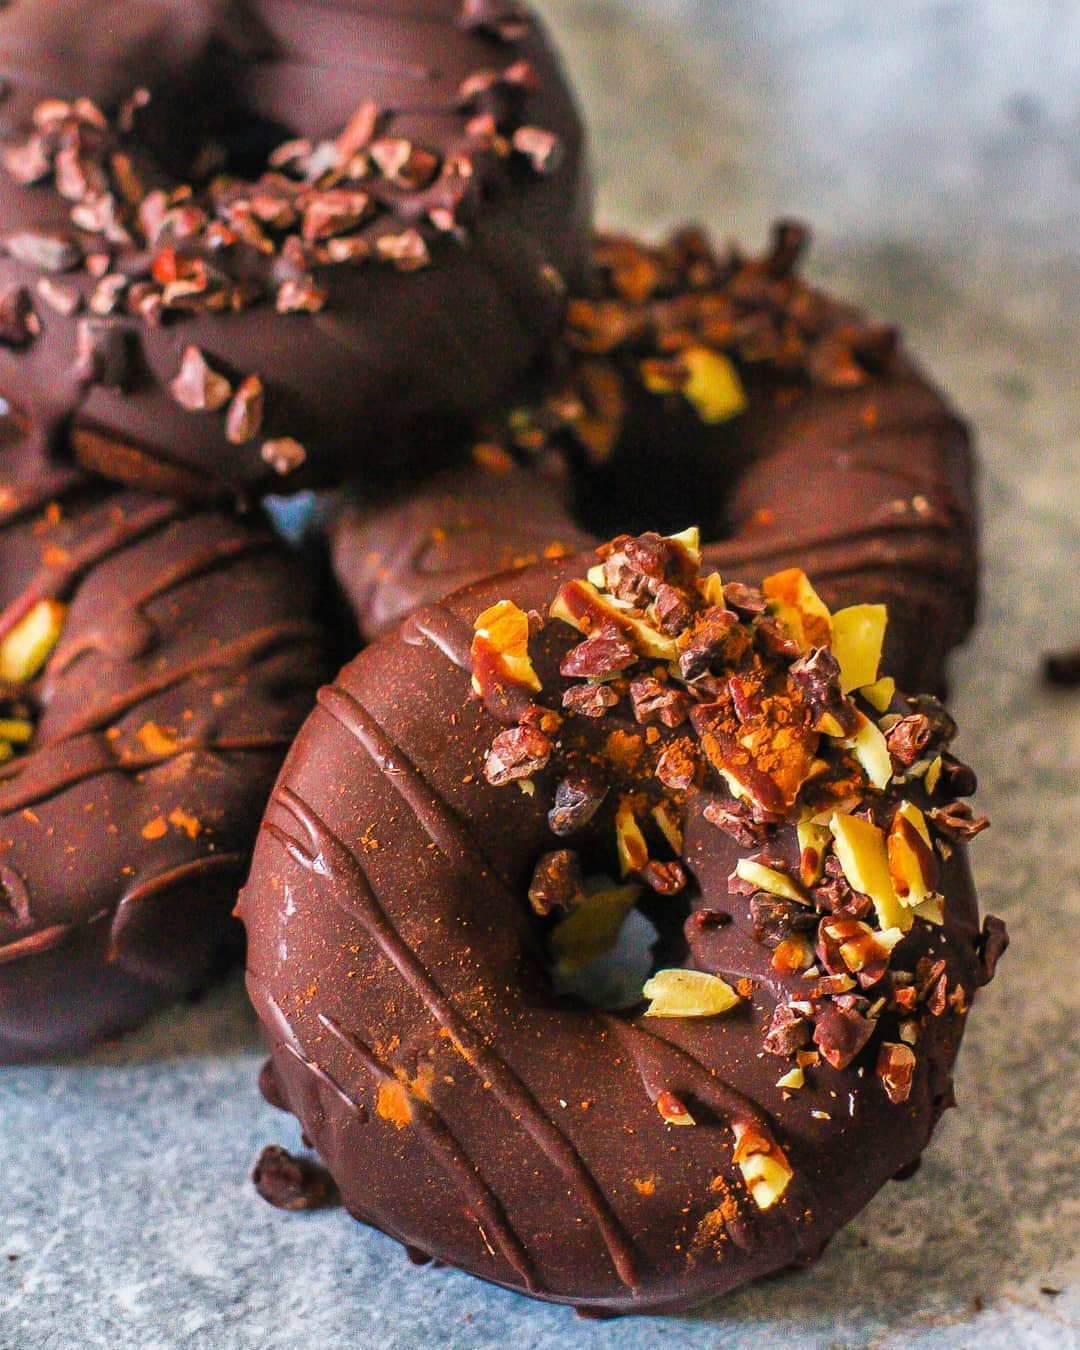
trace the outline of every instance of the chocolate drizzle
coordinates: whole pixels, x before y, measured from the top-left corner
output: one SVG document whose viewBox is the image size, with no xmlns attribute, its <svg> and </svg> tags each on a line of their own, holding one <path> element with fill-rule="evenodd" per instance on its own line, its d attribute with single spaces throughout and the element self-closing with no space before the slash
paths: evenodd
<svg viewBox="0 0 1080 1350">
<path fill-rule="evenodd" d="M 494 1240 L 507 1263 L 520 1277 L 530 1293 L 540 1292 L 526 1247 L 513 1228 L 495 1193 L 466 1154 L 440 1115 L 416 1092 L 404 1087 L 388 1065 L 378 1059 L 369 1047 L 322 1013 L 318 1019 L 355 1057 L 377 1083 L 407 1091 L 410 1125 L 416 1130 L 432 1157 L 458 1187 L 467 1206 L 475 1213 L 477 1225 L 485 1241 Z"/>
<path fill-rule="evenodd" d="M 509 1115 L 530 1136 L 571 1184 L 573 1194 L 592 1214 L 619 1278 L 629 1287 L 636 1285 L 634 1249 L 604 1196 L 567 1139 L 541 1109 L 523 1082 L 489 1045 L 489 1037 L 477 1033 L 460 1014 L 410 948 L 404 944 L 379 903 L 356 856 L 290 788 L 280 786 L 270 804 L 284 810 L 309 835 L 308 848 L 268 819 L 263 827 L 293 859 L 318 877 L 348 878 L 347 884 L 334 892 L 335 901 L 360 922 L 454 1044 L 466 1065 L 485 1076 L 488 1087 Z M 429 790 L 414 796 L 415 778 L 404 790 L 400 768 L 382 758 L 374 761 L 406 802 L 420 799 L 425 814 L 419 816 L 429 830 L 432 817 L 440 828 L 445 818 L 439 798 Z M 449 860 L 463 848 L 460 829 L 453 830 Z"/>
</svg>

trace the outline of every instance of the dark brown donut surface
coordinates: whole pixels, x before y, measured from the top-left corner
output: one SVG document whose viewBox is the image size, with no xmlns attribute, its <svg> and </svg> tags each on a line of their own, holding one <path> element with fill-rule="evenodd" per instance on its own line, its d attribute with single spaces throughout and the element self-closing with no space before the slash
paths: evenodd
<svg viewBox="0 0 1080 1350">
<path fill-rule="evenodd" d="M 70 439 L 80 459 L 108 476 L 172 495 L 211 497 L 339 482 L 438 455 L 441 443 L 517 378 L 558 325 L 566 281 L 575 280 L 587 251 L 588 194 L 579 122 L 556 58 L 533 18 L 511 6 L 464 0 L 394 0 L 374 7 L 355 0 L 158 0 L 154 3 L 18 0 L 0 10 L 0 126 L 5 144 L 0 190 L 0 389 L 18 390 L 52 448 Z"/>
<path fill-rule="evenodd" d="M 1001 942 L 996 920 L 981 935 L 961 838 L 981 828 L 954 800 L 974 779 L 944 748 L 954 729 L 937 702 L 894 700 L 887 724 L 886 785 L 879 791 L 829 732 L 826 712 L 859 725 L 882 717 L 862 696 L 842 698 L 826 651 L 803 650 L 749 587 L 695 589 L 684 549 L 655 535 L 608 551 L 610 592 L 638 599 L 595 612 L 572 583 L 598 560 L 588 555 L 503 574 L 421 610 L 346 666 L 299 734 L 271 799 L 239 912 L 249 934 L 249 991 L 272 1042 L 271 1097 L 295 1113 L 355 1215 L 421 1252 L 522 1292 L 600 1312 L 683 1309 L 792 1262 L 808 1262 L 885 1181 L 917 1159 L 951 1093 L 951 1070 L 971 996 L 990 975 Z M 568 928 L 631 881 L 646 898 L 672 965 L 731 995 L 720 1015 L 605 1013 L 552 994 L 544 951 L 568 951 Z M 849 883 L 828 841 L 812 849 L 791 823 L 801 806 L 836 801 L 849 829 L 894 832 L 902 798 L 935 833 L 920 865 L 944 898 L 938 922 L 908 913 L 906 931 L 885 932 L 887 913 Z M 670 634 L 679 595 L 691 608 L 675 665 L 642 658 L 663 609 Z M 755 744 L 753 773 L 732 739 L 740 724 Z M 556 595 L 582 631 L 546 614 Z M 731 795 L 717 764 L 730 764 L 744 794 Z M 808 754 L 829 762 L 807 789 Z M 735 874 L 755 858 L 772 872 Z"/>
<path fill-rule="evenodd" d="M 700 234 L 688 230 L 655 250 L 620 237 L 596 239 L 594 291 L 572 301 L 562 343 L 563 361 L 541 399 L 523 403 L 478 446 L 481 464 L 450 471 L 395 505 L 375 511 L 343 509 L 330 527 L 335 568 L 368 637 L 394 624 L 412 608 L 510 564 L 597 542 L 604 534 L 660 521 L 672 530 L 700 521 L 709 565 L 749 581 L 796 564 L 809 572 L 831 605 L 858 599 L 889 603 L 892 615 L 885 662 L 906 688 L 941 688 L 945 655 L 967 634 L 973 620 L 977 583 L 973 465 L 968 431 L 942 396 L 897 346 L 895 334 L 806 284 L 795 269 L 805 238 L 796 226 L 780 225 L 769 253 L 760 258 L 718 257 Z M 701 407 L 710 358 L 729 362 L 741 399 L 711 410 Z M 574 474 L 552 475 L 548 466 L 553 453 L 566 455 Z M 705 373 L 694 385 L 687 353 Z"/>
<path fill-rule="evenodd" d="M 262 527 L 158 497 L 114 490 L 78 470 L 48 466 L 20 440 L 18 415 L 7 411 L 0 448 L 0 798 L 0 1063 L 77 1049 L 136 1024 L 169 1000 L 200 987 L 239 938 L 230 914 L 273 777 L 329 666 L 314 577 Z M 42 623 L 49 631 L 28 661 L 26 636 Z"/>
</svg>

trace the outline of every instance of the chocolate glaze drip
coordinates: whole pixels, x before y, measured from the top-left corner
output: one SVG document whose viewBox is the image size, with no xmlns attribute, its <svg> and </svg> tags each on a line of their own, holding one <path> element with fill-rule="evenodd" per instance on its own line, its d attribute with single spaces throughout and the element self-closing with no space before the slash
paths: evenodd
<svg viewBox="0 0 1080 1350">
<path fill-rule="evenodd" d="M 686 915 L 685 964 L 754 985 L 742 1006 L 721 1018 L 666 1020 L 600 1013 L 551 993 L 525 892 L 537 857 L 553 846 L 546 815 L 557 774 L 537 772 L 534 795 L 489 787 L 480 767 L 501 721 L 470 693 L 468 643 L 475 615 L 502 597 L 538 611 L 593 559 L 576 557 L 493 578 L 427 608 L 365 650 L 323 695 L 290 752 L 268 810 L 239 912 L 249 935 L 249 990 L 271 1039 L 273 1097 L 291 1109 L 331 1170 L 350 1213 L 421 1252 L 508 1287 L 594 1311 L 625 1312 L 689 1307 L 756 1276 L 811 1259 L 884 1182 L 919 1156 L 948 1097 L 964 1014 L 951 1004 L 927 1023 L 910 1098 L 895 1107 L 862 1059 L 841 1071 L 822 1063 L 802 1092 L 783 1093 L 775 1083 L 784 1063 L 760 1050 L 774 1006 L 800 993 L 799 978 L 777 972 L 753 932 L 746 902 L 729 894 L 727 881 L 744 849 L 696 810 L 689 812 L 683 856 L 692 881 L 683 896 L 669 901 L 676 922 Z M 902 947 L 905 968 L 929 953 L 945 961 L 948 984 L 973 991 L 979 979 L 977 908 L 962 848 L 943 863 L 946 926 L 916 925 Z M 751 1203 L 731 1158 L 734 1126 L 759 1129 L 780 1142 L 796 1174 L 783 1202 L 764 1212 Z M 558 664 L 577 637 L 560 623 L 549 623 L 529 647 L 545 689 L 559 688 Z M 654 1103 L 662 1089 L 693 1105 L 695 1128 L 666 1127 Z M 774 841 L 780 857 L 798 849 L 792 827 Z M 698 911 L 727 912 L 724 925 L 693 922 Z M 636 724 L 606 717 L 599 735 Z"/>
<path fill-rule="evenodd" d="M 647 394 L 619 353 L 609 359 L 625 400 L 616 445 L 602 463 L 580 463 L 571 446 L 572 473 L 558 453 L 567 449 L 564 429 L 557 426 L 538 455 L 452 469 L 388 506 L 343 505 L 330 526 L 335 570 L 369 639 L 388 629 L 412 609 L 493 572 L 593 545 L 616 531 L 701 525 L 709 566 L 751 583 L 790 565 L 804 568 L 833 607 L 857 600 L 887 602 L 891 616 L 885 663 L 906 688 L 941 688 L 944 658 L 971 628 L 976 596 L 976 551 L 972 453 L 968 431 L 939 392 L 900 350 L 851 387 L 826 387 L 780 365 L 748 361 L 735 351 L 749 404 L 741 416 L 706 427 L 684 399 Z M 867 324 L 853 309 L 786 277 L 801 309 L 813 308 L 816 342 Z M 581 383 L 595 359 L 574 352 L 576 334 L 567 330 L 563 362 Z M 770 300 L 750 309 L 751 317 L 768 314 Z"/>
<path fill-rule="evenodd" d="M 407 275 L 376 261 L 311 266 L 310 275 L 327 296 L 317 314 L 274 312 L 283 262 L 243 242 L 214 252 L 193 241 L 176 246 L 183 257 L 200 258 L 266 297 L 235 312 L 186 311 L 152 324 L 125 307 L 93 323 L 125 348 L 125 376 L 87 380 L 78 368 L 77 333 L 97 281 L 80 268 L 44 280 L 61 285 L 82 308 L 69 316 L 42 300 L 40 268 L 0 249 L 0 293 L 29 295 L 40 332 L 0 351 L 0 389 L 19 390 L 52 450 L 71 441 L 89 467 L 150 490 L 197 498 L 295 489 L 437 458 L 449 437 L 520 375 L 558 325 L 566 283 L 580 276 L 587 247 L 588 195 L 580 125 L 556 57 L 534 19 L 505 26 L 476 18 L 461 0 L 314 3 L 310 0 L 161 0 L 153 4 L 114 0 L 104 17 L 96 0 L 18 0 L 0 10 L 0 72 L 7 94 L 0 108 L 0 132 L 9 148 L 24 143 L 41 100 L 90 97 L 109 117 L 142 86 L 153 95 L 122 144 L 146 188 L 170 189 L 191 178 L 193 156 L 212 143 L 230 172 L 260 175 L 272 150 L 289 138 L 334 139 L 362 103 L 371 102 L 377 137 L 412 144 L 463 171 L 420 186 L 375 184 L 379 210 L 348 236 L 359 249 L 378 253 L 382 238 L 416 230 L 430 253 L 431 265 Z M 56 232 L 109 259 L 110 275 L 136 282 L 148 277 L 156 249 L 140 241 L 111 244 L 72 225 L 71 206 L 49 183 L 26 188 L 0 168 L 0 232 Z M 224 415 L 186 412 L 169 392 L 189 344 L 235 383 L 256 374 L 265 386 L 265 413 L 259 434 L 244 444 L 229 443 Z M 473 119 L 494 100 L 498 133 L 509 145 L 516 130 L 550 132 L 555 158 L 536 171 L 525 150 L 497 149 Z M 503 103 L 499 91 L 462 98 L 461 84 L 472 76 L 523 71 Z M 268 462 L 262 445 L 282 437 L 297 441 L 307 454 L 300 467 Z"/>
<path fill-rule="evenodd" d="M 36 600 L 52 598 L 69 606 L 59 642 L 27 694 L 38 715 L 30 748 L 0 768 L 0 1063 L 73 1050 L 134 1025 L 171 999 L 201 987 L 238 941 L 229 913 L 246 868 L 257 822 L 278 766 L 328 667 L 313 578 L 260 526 L 166 500 L 112 490 L 82 473 L 51 474 L 33 446 L 13 435 L 0 451 L 0 634 L 7 633 Z"/>
</svg>

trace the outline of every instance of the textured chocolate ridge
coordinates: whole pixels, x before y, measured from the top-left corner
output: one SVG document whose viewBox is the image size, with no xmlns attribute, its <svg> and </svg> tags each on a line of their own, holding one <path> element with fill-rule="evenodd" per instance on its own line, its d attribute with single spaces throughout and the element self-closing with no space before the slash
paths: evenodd
<svg viewBox="0 0 1080 1350">
<path fill-rule="evenodd" d="M 560 586 L 595 560 L 578 557 L 491 579 L 418 612 L 347 665 L 298 735 L 271 801 L 239 912 L 249 934 L 249 990 L 271 1041 L 275 1098 L 295 1113 L 336 1180 L 350 1212 L 414 1249 L 508 1287 L 596 1311 L 645 1311 L 688 1307 L 762 1274 L 811 1259 L 884 1182 L 917 1159 L 951 1093 L 951 1070 L 963 1025 L 963 1000 L 927 1021 L 910 1099 L 894 1107 L 871 1072 L 820 1066 L 813 1085 L 786 1095 L 776 1083 L 779 1061 L 759 1051 L 774 1006 L 800 993 L 797 977 L 776 972 L 726 882 L 743 850 L 696 809 L 689 812 L 683 857 L 694 880 L 684 896 L 691 912 L 724 910 L 730 923 L 685 925 L 687 965 L 754 984 L 741 1010 L 721 1018 L 657 1020 L 605 1014 L 552 997 L 541 969 L 539 938 L 525 896 L 534 862 L 553 845 L 546 818 L 555 776 L 539 771 L 532 796 L 488 786 L 482 760 L 501 723 L 469 692 L 471 621 L 502 598 L 542 611 Z M 905 966 L 930 951 L 944 960 L 948 984 L 972 992 L 982 979 L 976 905 L 962 846 L 943 863 L 946 927 L 919 924 L 906 941 Z M 796 1173 L 783 1202 L 764 1212 L 749 1202 L 729 1161 L 734 1124 L 758 1127 L 779 1141 Z M 558 664 L 575 637 L 551 622 L 529 646 L 546 689 L 559 687 Z M 696 1128 L 671 1130 L 653 1103 L 662 1088 L 693 1104 Z M 793 827 L 782 828 L 775 845 L 785 855 L 797 848 Z"/>
<path fill-rule="evenodd" d="M 390 506 L 345 506 L 330 527 L 335 569 L 368 638 L 388 629 L 412 608 L 504 567 L 596 544 L 598 537 L 583 526 L 621 531 L 662 518 L 666 528 L 680 529 L 691 519 L 701 523 L 709 566 L 751 582 L 791 564 L 804 567 L 834 607 L 854 599 L 888 602 L 893 609 L 885 664 L 907 688 L 941 688 L 945 655 L 968 633 L 974 617 L 977 567 L 972 455 L 968 431 L 943 396 L 897 347 L 870 369 L 840 370 L 849 386 L 833 387 L 796 365 L 747 359 L 736 344 L 730 353 L 743 379 L 749 406 L 743 414 L 716 426 L 705 426 L 683 398 L 645 393 L 635 363 L 658 352 L 647 338 L 599 356 L 574 351 L 582 336 L 570 325 L 562 343 L 563 371 L 553 376 L 543 397 L 493 428 L 481 447 L 483 465 L 449 470 Z M 763 298 L 746 301 L 743 321 L 772 316 L 778 294 L 813 317 L 812 340 L 818 351 L 848 332 L 880 332 L 850 307 L 805 285 L 794 272 L 769 276 L 773 253 L 754 263 L 712 261 L 716 277 L 701 288 L 676 279 L 672 306 L 703 291 L 724 297 L 738 292 L 743 274 L 764 290 Z M 580 414 L 559 415 L 563 403 L 575 407 L 596 365 L 622 390 L 615 446 L 599 459 L 576 442 Z M 599 261 L 615 246 L 601 236 L 594 245 Z M 610 282 L 597 282 L 600 300 L 612 304 Z M 557 467 L 560 453 L 568 457 L 574 471 Z M 648 258 L 665 255 L 631 246 Z M 605 420 L 602 407 L 584 413 Z"/>
<path fill-rule="evenodd" d="M 121 291 L 115 311 L 94 319 L 97 343 L 111 342 L 108 374 L 89 381 L 77 371 L 77 335 L 100 281 L 77 269 L 52 277 L 8 248 L 0 258 L 0 293 L 28 297 L 34 334 L 18 329 L 15 345 L 0 348 L 0 388 L 20 393 L 53 450 L 72 440 L 92 468 L 154 491 L 204 497 L 299 489 L 437 457 L 448 438 L 518 377 L 558 325 L 566 280 L 579 277 L 587 250 L 588 189 L 580 125 L 555 54 L 533 18 L 456 0 L 379 5 L 272 0 L 114 5 L 107 35 L 90 0 L 19 0 L 0 12 L 0 74 L 7 90 L 0 121 L 9 148 L 24 142 L 39 101 L 90 96 L 109 116 L 142 85 L 154 94 L 124 146 L 146 188 L 174 186 L 200 138 L 223 141 L 235 157 L 260 160 L 286 138 L 335 138 L 363 100 L 375 105 L 378 136 L 432 152 L 440 165 L 468 161 L 468 172 L 419 187 L 375 184 L 380 211 L 346 235 L 359 251 L 394 259 L 397 234 L 410 242 L 401 268 L 412 267 L 417 249 L 431 256 L 431 265 L 405 275 L 374 261 L 328 266 L 316 256 L 294 273 L 301 291 L 325 291 L 325 307 L 313 314 L 274 312 L 283 263 L 244 243 L 216 252 L 177 240 L 181 256 L 201 256 L 245 287 L 255 284 L 267 298 L 236 313 L 189 312 L 158 325 L 139 318 L 148 279 L 155 251 L 72 228 L 71 206 L 49 186 L 24 187 L 0 170 L 0 233 L 57 234 L 78 242 L 80 254 L 100 253 Z M 227 440 L 224 415 L 186 412 L 169 392 L 189 345 L 234 382 L 256 374 L 266 389 L 261 432 L 243 445 Z M 45 301 L 37 287 L 43 278 L 80 307 L 70 317 Z M 268 456 L 262 448 L 286 438 L 301 444 L 307 458 Z M 551 163 L 531 168 L 532 132 L 551 142 Z M 462 98 L 460 85 L 478 74 L 496 84 Z"/>
<path fill-rule="evenodd" d="M 329 668 L 314 579 L 262 527 L 178 503 L 110 489 L 81 473 L 51 473 L 27 443 L 16 440 L 0 449 L 0 637 L 37 601 L 51 598 L 69 606 L 59 642 L 27 693 L 38 719 L 31 747 L 0 767 L 0 1063 L 74 1050 L 134 1025 L 168 1001 L 203 985 L 239 938 L 229 914 L 248 862 L 258 819 L 282 757 Z"/>
</svg>

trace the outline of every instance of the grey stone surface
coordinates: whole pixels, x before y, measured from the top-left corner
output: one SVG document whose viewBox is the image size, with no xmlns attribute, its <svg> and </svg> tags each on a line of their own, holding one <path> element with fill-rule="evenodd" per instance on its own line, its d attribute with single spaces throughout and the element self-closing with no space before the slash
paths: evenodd
<svg viewBox="0 0 1080 1350">
<path fill-rule="evenodd" d="M 445 1271 L 413 1270 L 394 1245 L 337 1214 L 282 1215 L 255 1198 L 245 1175 L 263 1142 L 297 1143 L 294 1127 L 255 1097 L 258 1039 L 236 983 L 85 1063 L 1 1073 L 0 1087 L 0 1347 L 74 1347 L 437 1347 L 699 1346 L 1080 1346 L 1080 1104 L 1077 1025 L 1080 1008 L 1076 787 L 1080 765 L 1077 698 L 1039 688 L 1039 652 L 1080 637 L 1077 591 L 1078 301 L 1080 10 L 1064 0 L 894 0 L 885 6 L 850 0 L 546 0 L 589 111 L 605 219 L 647 229 L 695 216 L 756 246 L 773 214 L 797 211 L 816 226 L 815 276 L 903 325 L 912 345 L 973 420 L 980 434 L 986 566 L 982 627 L 954 665 L 954 703 L 963 727 L 961 747 L 982 772 L 982 803 L 996 824 L 973 849 L 984 905 L 1007 918 L 1015 939 L 996 984 L 980 998 L 961 1058 L 958 1111 L 949 1113 L 918 1177 L 879 1196 L 813 1270 L 761 1284 L 690 1318 L 595 1325 Z"/>
</svg>

